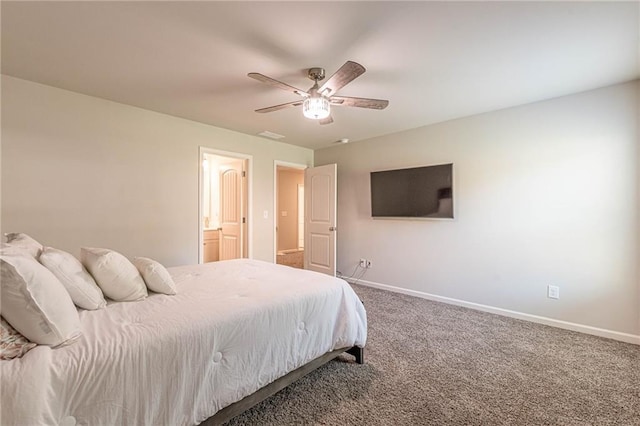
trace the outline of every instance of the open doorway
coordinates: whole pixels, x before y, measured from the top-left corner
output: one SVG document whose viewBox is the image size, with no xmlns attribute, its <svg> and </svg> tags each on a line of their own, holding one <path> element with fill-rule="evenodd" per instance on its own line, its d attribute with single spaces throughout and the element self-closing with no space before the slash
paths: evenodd
<svg viewBox="0 0 640 426">
<path fill-rule="evenodd" d="M 249 174 L 251 158 L 243 155 L 200 148 L 200 194 L 199 257 L 200 263 L 205 263 L 232 259 L 249 257 L 248 233 L 249 192 Z"/>
<path fill-rule="evenodd" d="M 304 265 L 304 224 L 305 220 L 304 211 L 304 173 L 305 165 L 287 163 L 275 161 L 275 213 L 274 217 L 276 234 L 275 241 L 275 258 L 276 263 L 303 269 Z"/>
</svg>

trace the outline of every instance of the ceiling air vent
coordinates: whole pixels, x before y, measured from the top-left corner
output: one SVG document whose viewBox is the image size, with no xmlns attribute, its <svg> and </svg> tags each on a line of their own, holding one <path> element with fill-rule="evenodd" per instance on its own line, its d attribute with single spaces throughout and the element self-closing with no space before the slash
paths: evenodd
<svg viewBox="0 0 640 426">
<path fill-rule="evenodd" d="M 257 135 L 261 136 L 276 140 L 278 140 L 284 138 L 285 136 L 265 130 Z"/>
</svg>

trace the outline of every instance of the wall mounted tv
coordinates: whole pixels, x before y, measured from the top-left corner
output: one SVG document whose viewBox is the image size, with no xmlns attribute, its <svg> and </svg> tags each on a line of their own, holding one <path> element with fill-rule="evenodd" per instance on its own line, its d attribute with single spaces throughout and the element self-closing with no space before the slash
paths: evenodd
<svg viewBox="0 0 640 426">
<path fill-rule="evenodd" d="M 453 198 L 453 164 L 436 165 L 392 170 L 370 172 L 372 217 L 401 218 L 443 218 L 454 219 Z"/>
</svg>

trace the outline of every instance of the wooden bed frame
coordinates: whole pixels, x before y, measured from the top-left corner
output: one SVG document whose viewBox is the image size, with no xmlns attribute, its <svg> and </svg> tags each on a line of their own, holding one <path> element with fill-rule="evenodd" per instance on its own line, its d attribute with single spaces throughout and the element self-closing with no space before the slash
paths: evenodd
<svg viewBox="0 0 640 426">
<path fill-rule="evenodd" d="M 352 355 L 356 358 L 356 363 L 360 364 L 364 364 L 364 349 L 356 346 L 340 349 L 329 352 L 317 358 L 269 384 L 250 395 L 220 410 L 214 415 L 200 424 L 207 426 L 221 425 L 251 408 L 304 376 L 320 367 L 345 352 Z"/>
</svg>

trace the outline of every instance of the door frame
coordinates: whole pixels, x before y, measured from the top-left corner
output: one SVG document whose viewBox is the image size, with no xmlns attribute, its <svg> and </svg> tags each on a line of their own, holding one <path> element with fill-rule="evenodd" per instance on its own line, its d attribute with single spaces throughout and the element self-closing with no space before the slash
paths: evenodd
<svg viewBox="0 0 640 426">
<path fill-rule="evenodd" d="M 204 196 L 203 169 L 203 165 L 204 155 L 206 154 L 231 158 L 246 160 L 247 166 L 246 186 L 247 190 L 246 198 L 247 202 L 246 211 L 246 239 L 243 234 L 243 239 L 247 240 L 247 258 L 252 258 L 253 254 L 253 240 L 252 236 L 253 224 L 253 202 L 252 187 L 253 165 L 253 155 L 215 149 L 202 146 L 199 146 L 198 163 L 198 221 L 198 263 L 203 264 L 203 233 L 204 229 L 203 216 L 203 200 Z"/>
<path fill-rule="evenodd" d="M 277 208 L 278 186 L 277 172 L 278 166 L 286 167 L 296 169 L 303 171 L 308 168 L 313 167 L 306 164 L 296 163 L 279 160 L 274 160 L 274 177 L 273 192 L 274 196 L 273 201 L 273 257 L 273 263 L 277 263 L 277 249 L 278 237 L 276 229 L 277 225 L 278 213 Z"/>
</svg>

